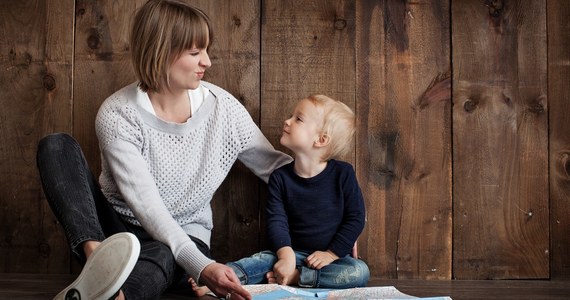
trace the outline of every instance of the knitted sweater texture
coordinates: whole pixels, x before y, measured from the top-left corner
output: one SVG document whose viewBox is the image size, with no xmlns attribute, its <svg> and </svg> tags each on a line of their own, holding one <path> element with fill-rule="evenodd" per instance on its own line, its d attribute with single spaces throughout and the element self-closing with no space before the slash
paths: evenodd
<svg viewBox="0 0 570 300">
<path fill-rule="evenodd" d="M 202 270 L 213 261 L 202 254 L 188 235 L 199 238 L 209 246 L 213 223 L 210 202 L 214 193 L 221 184 L 237 158 L 265 182 L 273 170 L 291 161 L 290 157 L 274 149 L 253 121 L 245 108 L 228 92 L 210 83 L 201 82 L 210 92 L 198 110 L 187 122 L 180 124 L 165 122 L 136 104 L 138 97 L 149 97 L 133 83 L 108 97 L 100 108 L 96 120 L 96 130 L 101 151 L 102 169 L 100 182 L 103 192 L 116 211 L 129 223 L 142 226 L 153 238 L 170 246 L 176 261 L 197 281 Z"/>
</svg>

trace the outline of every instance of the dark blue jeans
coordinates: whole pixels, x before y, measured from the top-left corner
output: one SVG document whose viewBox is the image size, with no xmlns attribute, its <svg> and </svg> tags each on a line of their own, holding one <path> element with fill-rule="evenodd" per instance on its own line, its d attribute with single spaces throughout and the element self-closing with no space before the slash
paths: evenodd
<svg viewBox="0 0 570 300">
<path fill-rule="evenodd" d="M 89 168 L 79 144 L 70 135 L 60 133 L 46 136 L 39 142 L 37 156 L 37 163 L 45 195 L 54 214 L 62 226 L 72 251 L 81 262 L 85 263 L 85 257 L 82 247 L 82 243 L 89 240 L 102 241 L 107 237 L 119 232 L 131 232 L 137 236 L 141 244 L 141 252 L 134 269 L 122 288 L 127 299 L 159 299 L 161 294 L 168 289 L 192 294 L 190 286 L 187 282 L 188 277 L 176 263 L 170 248 L 161 242 L 152 239 L 148 233 L 141 227 L 124 222 L 110 205 L 102 193 L 96 180 Z M 198 239 L 191 237 L 201 251 L 210 258 L 210 254 L 208 246 Z"/>
</svg>

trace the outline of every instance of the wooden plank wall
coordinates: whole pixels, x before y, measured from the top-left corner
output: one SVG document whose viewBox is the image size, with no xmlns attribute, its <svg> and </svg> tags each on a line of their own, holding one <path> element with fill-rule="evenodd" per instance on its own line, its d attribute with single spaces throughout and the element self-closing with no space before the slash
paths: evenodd
<svg viewBox="0 0 570 300">
<path fill-rule="evenodd" d="M 371 262 L 373 274 L 383 277 L 443 279 L 451 276 L 452 205 L 451 200 L 451 169 L 450 70 L 449 3 L 428 1 L 411 3 L 388 1 L 374 3 L 364 1 L 358 4 L 357 51 L 357 111 L 359 126 L 356 151 L 358 156 L 357 172 L 367 199 L 368 225 L 361 244 L 362 254 Z"/>
<path fill-rule="evenodd" d="M 570 121 L 568 114 L 570 110 L 570 6 L 568 2 L 563 0 L 549 1 L 547 7 L 548 49 L 548 89 L 549 133 L 550 207 L 551 216 L 550 221 L 551 234 L 550 238 L 551 260 L 551 276 L 570 279 L 570 222 L 568 218 L 570 210 Z"/>
<path fill-rule="evenodd" d="M 459 1 L 317 0 L 290 1 L 282 0 L 186 0 L 204 9 L 212 18 L 216 38 L 210 52 L 213 65 L 205 79 L 228 89 L 242 102 L 277 149 L 282 123 L 300 97 L 321 92 L 346 103 L 356 111 L 358 128 L 354 150 L 344 158 L 354 164 L 367 204 L 367 225 L 359 241 L 360 255 L 369 263 L 373 276 L 388 278 L 441 279 L 570 278 L 570 120 L 568 116 L 570 94 L 570 6 L 566 0 L 517 1 L 463 0 Z M 41 0 L 16 1 L 0 0 L 0 105 L 0 233 L 0 272 L 37 273 L 65 273 L 75 271 L 63 234 L 44 199 L 35 164 L 36 142 L 49 132 L 71 132 L 82 145 L 93 172 L 99 173 L 99 155 L 93 124 L 98 106 L 109 94 L 134 80 L 130 67 L 127 40 L 130 16 L 145 0 L 125 1 L 61 0 L 56 2 Z M 215 226 L 212 242 L 214 255 L 222 262 L 248 255 L 265 247 L 263 224 L 264 185 L 238 163 L 214 198 Z"/>
<path fill-rule="evenodd" d="M 57 4 L 47 1 L 2 1 L 0 15 L 0 101 L 1 107 L 0 112 L 0 223 L 0 269 L 4 272 L 48 272 L 61 273 L 69 270 L 68 248 L 65 243 L 65 238 L 48 205 L 44 199 L 35 164 L 35 153 L 39 138 L 48 133 L 58 131 L 72 132 L 73 83 L 74 7 L 73 1 L 63 1 Z"/>
<path fill-rule="evenodd" d="M 523 1 L 516 3 L 496 1 L 483 6 L 477 1 L 465 1 L 460 4 L 452 3 L 453 95 L 454 224 L 454 276 L 461 278 L 484 278 L 509 277 L 515 272 L 519 278 L 544 278 L 549 276 L 548 132 L 547 96 L 546 5 L 538 1 Z M 514 261 L 520 262 L 517 267 L 513 268 Z"/>
</svg>

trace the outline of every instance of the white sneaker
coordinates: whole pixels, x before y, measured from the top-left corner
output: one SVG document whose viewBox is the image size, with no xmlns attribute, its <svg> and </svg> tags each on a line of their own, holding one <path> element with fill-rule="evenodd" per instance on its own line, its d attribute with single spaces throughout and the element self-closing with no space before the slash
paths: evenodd
<svg viewBox="0 0 570 300">
<path fill-rule="evenodd" d="M 111 236 L 103 241 L 88 258 L 85 265 L 76 280 L 57 295 L 54 300 L 97 300 L 102 299 L 106 300 L 114 296 L 120 289 L 123 284 L 126 280 L 136 264 L 140 251 L 140 244 L 137 238 L 131 233 L 123 232 Z"/>
</svg>

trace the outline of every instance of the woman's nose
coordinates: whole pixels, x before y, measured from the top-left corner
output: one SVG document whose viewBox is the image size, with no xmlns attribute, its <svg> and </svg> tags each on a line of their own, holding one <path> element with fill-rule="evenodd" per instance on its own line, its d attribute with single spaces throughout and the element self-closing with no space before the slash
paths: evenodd
<svg viewBox="0 0 570 300">
<path fill-rule="evenodd" d="M 200 63 L 203 67 L 208 68 L 211 66 L 211 62 L 208 53 L 205 51 L 204 51 L 200 60 Z"/>
</svg>

